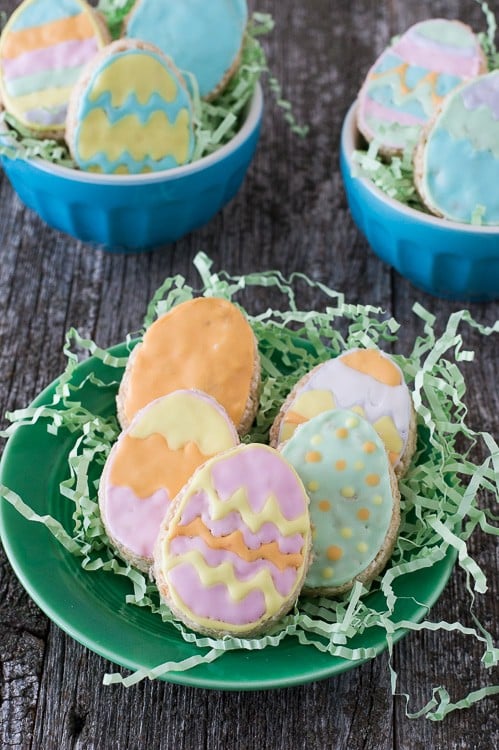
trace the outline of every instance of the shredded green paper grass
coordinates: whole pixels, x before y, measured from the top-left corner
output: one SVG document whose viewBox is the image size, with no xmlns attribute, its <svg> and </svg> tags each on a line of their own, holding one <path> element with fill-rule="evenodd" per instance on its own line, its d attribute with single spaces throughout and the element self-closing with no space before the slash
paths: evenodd
<svg viewBox="0 0 499 750">
<path fill-rule="evenodd" d="M 98 478 L 110 449 L 120 432 L 116 417 L 89 412 L 81 403 L 80 392 L 90 380 L 93 388 L 117 388 L 128 357 L 116 357 L 70 330 L 66 338 L 67 368 L 59 380 L 51 405 L 27 408 L 8 415 L 12 425 L 2 435 L 9 438 L 19 427 L 43 422 L 50 434 L 69 433 L 75 438 L 67 457 L 69 478 L 60 484 L 60 504 L 70 503 L 73 527 L 70 533 L 59 519 L 36 514 L 23 499 L 3 485 L 0 494 L 27 519 L 44 524 L 68 552 L 78 557 L 85 571 L 103 570 L 129 579 L 128 606 L 145 607 L 163 619 L 165 629 L 176 628 L 181 637 L 199 649 L 195 656 L 180 662 L 173 661 L 123 677 L 120 673 L 105 674 L 105 684 L 121 683 L 128 687 L 145 678 L 168 678 L 169 674 L 222 658 L 227 651 L 275 648 L 285 638 L 295 638 L 303 646 L 359 663 L 378 654 L 375 648 L 350 648 L 348 638 L 381 626 L 385 634 L 390 660 L 392 692 L 397 695 L 397 677 L 391 658 L 394 643 L 404 630 L 452 630 L 475 638 L 483 647 L 482 663 L 489 668 L 498 664 L 499 650 L 473 612 L 474 597 L 487 591 L 485 575 L 469 554 L 466 543 L 477 526 L 490 535 L 499 533 L 491 511 L 479 509 L 478 498 L 481 491 L 499 492 L 499 447 L 490 433 L 476 433 L 466 425 L 465 385 L 458 363 L 473 360 L 473 352 L 464 351 L 459 325 L 468 325 L 486 336 L 499 331 L 499 322 L 487 329 L 474 321 L 467 310 L 452 314 L 442 335 L 436 338 L 433 317 L 416 303 L 413 311 L 424 327 L 409 356 L 395 356 L 412 391 L 418 426 L 418 446 L 411 469 L 401 482 L 402 521 L 398 541 L 386 571 L 368 587 L 357 582 L 349 593 L 335 599 L 299 600 L 297 607 L 263 636 L 251 639 L 202 637 L 183 627 L 159 601 L 155 585 L 144 575 L 123 562 L 111 548 L 101 522 L 97 499 Z M 237 302 L 237 293 L 249 288 L 280 290 L 285 300 L 285 309 L 268 309 L 249 318 L 259 344 L 262 366 L 262 391 L 259 411 L 248 441 L 266 441 L 274 417 L 294 383 L 312 367 L 350 347 L 370 347 L 396 343 L 399 324 L 376 307 L 348 304 L 341 294 L 297 274 L 286 280 L 278 271 L 234 277 L 212 272 L 210 260 L 202 253 L 195 258 L 204 296 L 222 297 Z M 397 619 L 397 580 L 408 573 L 429 568 L 450 553 L 454 549 L 459 565 L 465 570 L 474 628 L 455 623 Z M 406 715 L 439 720 L 457 708 L 466 708 L 484 697 L 499 692 L 499 686 L 481 687 L 453 704 L 444 687 L 437 687 L 424 707 Z M 180 275 L 167 279 L 151 300 L 144 322 L 144 331 L 155 318 L 196 294 Z M 116 374 L 104 383 L 91 373 L 79 386 L 73 381 L 78 362 L 75 348 L 102 361 Z M 321 290 L 327 303 L 322 311 L 298 310 L 295 297 L 296 281 Z M 455 447 L 459 438 L 471 446 L 480 441 L 488 455 L 478 466 Z M 383 592 L 373 607 L 369 591 Z M 136 339 L 128 340 L 126 350 L 130 352 Z"/>
<path fill-rule="evenodd" d="M 354 175 L 367 178 L 388 196 L 414 209 L 428 214 L 429 212 L 419 195 L 414 182 L 414 170 L 413 153 L 419 138 L 419 129 L 414 128 L 414 136 L 410 137 L 402 156 L 395 156 L 389 159 L 379 154 L 380 143 L 374 139 L 366 148 L 359 148 L 353 153 Z M 479 4 L 485 17 L 486 31 L 476 34 L 479 40 L 487 60 L 489 72 L 499 68 L 499 53 L 496 47 L 495 41 L 497 26 L 494 14 L 490 9 L 487 3 L 480 0 L 473 0 Z M 471 223 L 477 225 L 482 224 L 483 207 L 478 206 L 474 212 Z M 390 132 L 390 126 L 386 126 L 386 133 Z"/>
<path fill-rule="evenodd" d="M 195 78 L 188 73 L 184 73 L 192 95 L 194 115 L 195 146 L 192 162 L 212 153 L 230 141 L 237 133 L 243 122 L 247 107 L 262 76 L 267 75 L 269 87 L 279 107 L 283 110 L 285 119 L 294 133 L 302 137 L 306 135 L 308 128 L 296 122 L 290 102 L 283 98 L 281 88 L 276 78 L 272 76 L 268 67 L 266 54 L 258 38 L 271 32 L 274 27 L 273 18 L 268 14 L 255 12 L 249 20 L 245 34 L 239 67 L 226 88 L 213 102 L 205 102 L 200 98 Z M 32 159 L 37 158 L 66 167 L 77 168 L 65 143 L 57 140 L 37 138 L 13 116 L 6 112 L 1 112 L 0 118 L 8 127 L 7 134 L 0 137 L 0 154 L 12 158 Z M 119 37 L 122 28 L 123 20 L 136 0 L 100 0 L 97 10 L 103 14 L 113 39 Z"/>
</svg>

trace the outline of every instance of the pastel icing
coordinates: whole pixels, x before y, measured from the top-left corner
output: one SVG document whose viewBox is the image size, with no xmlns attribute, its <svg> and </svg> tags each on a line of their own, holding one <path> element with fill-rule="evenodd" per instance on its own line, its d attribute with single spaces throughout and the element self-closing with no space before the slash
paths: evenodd
<svg viewBox="0 0 499 750">
<path fill-rule="evenodd" d="M 134 174 L 173 168 L 189 162 L 192 157 L 194 145 L 193 118 L 190 97 L 175 71 L 160 53 L 138 47 L 118 50 L 104 57 L 94 70 L 77 106 L 72 152 L 79 167 L 88 171 Z"/>
<path fill-rule="evenodd" d="M 128 423 L 135 413 L 150 401 L 166 393 L 182 388 L 196 388 L 210 394 L 225 408 L 229 416 L 237 426 L 245 413 L 254 382 L 256 350 L 253 332 L 242 312 L 230 302 L 217 298 L 199 297 L 176 306 L 165 315 L 156 320 L 146 331 L 142 344 L 133 354 L 130 371 L 125 379 L 122 391 L 124 413 Z"/>
<path fill-rule="evenodd" d="M 196 77 L 201 96 L 205 97 L 215 90 L 235 61 L 241 48 L 248 15 L 246 0 L 181 0 L 139 0 L 129 16 L 126 28 L 126 35 L 130 38 L 137 38 L 152 43 L 173 59 L 177 67 L 184 72 L 190 72 Z"/>
<path fill-rule="evenodd" d="M 423 149 L 422 180 L 420 191 L 425 202 L 433 211 L 453 220 L 469 223 L 478 208 L 481 213 L 481 222 L 486 225 L 499 225 L 499 193 L 495 186 L 499 185 L 499 71 L 494 71 L 467 83 L 449 97 L 429 132 Z"/>
<path fill-rule="evenodd" d="M 0 39 L 0 92 L 5 108 L 25 126 L 42 134 L 46 131 L 63 133 L 70 94 L 85 65 L 105 43 L 102 32 L 90 7 L 81 0 L 25 0 L 12 15 L 6 25 Z"/>
<path fill-rule="evenodd" d="M 393 466 L 397 465 L 403 456 L 408 441 L 412 409 L 411 397 L 400 368 L 388 355 L 376 349 L 352 349 L 318 366 L 302 384 L 298 384 L 294 398 L 287 408 L 282 419 L 278 436 L 279 443 L 289 439 L 298 425 L 331 408 L 352 409 L 372 423 L 375 429 L 383 441 Z"/>
<path fill-rule="evenodd" d="M 431 19 L 414 25 L 383 52 L 369 72 L 359 96 L 358 109 L 359 130 L 370 140 L 375 139 L 386 149 L 399 151 L 410 145 L 414 145 L 420 131 L 436 112 L 444 97 L 463 81 L 478 75 L 484 67 L 484 56 L 477 38 L 469 27 L 459 22 L 442 19 Z"/>
<path fill-rule="evenodd" d="M 228 631 L 241 635 L 260 626 L 283 609 L 289 609 L 297 598 L 308 562 L 310 539 L 310 525 L 307 494 L 295 471 L 278 452 L 265 445 L 249 444 L 239 446 L 208 461 L 192 478 L 183 492 L 173 515 L 165 520 L 156 546 L 154 574 L 163 584 L 176 612 L 202 629 L 213 631 Z"/>
<path fill-rule="evenodd" d="M 306 589 L 336 588 L 351 582 L 371 564 L 382 547 L 392 521 L 393 503 L 388 460 L 383 443 L 370 423 L 350 410 L 335 409 L 316 416 L 301 426 L 281 449 L 283 455 L 297 471 L 309 493 L 312 528 L 312 562 L 304 584 Z"/>
<path fill-rule="evenodd" d="M 135 555 L 152 559 L 153 548 L 161 522 L 170 503 L 198 467 L 210 457 L 238 444 L 237 433 L 225 412 L 215 400 L 201 392 L 184 390 L 174 392 L 152 402 L 137 415 L 129 427 L 120 437 L 109 457 L 104 474 L 104 485 L 101 489 L 101 506 L 108 531 L 115 542 Z"/>
</svg>

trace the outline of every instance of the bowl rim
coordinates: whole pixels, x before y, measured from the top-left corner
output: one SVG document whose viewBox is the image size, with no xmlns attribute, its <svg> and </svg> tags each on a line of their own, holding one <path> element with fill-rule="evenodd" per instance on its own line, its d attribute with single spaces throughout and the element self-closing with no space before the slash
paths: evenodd
<svg viewBox="0 0 499 750">
<path fill-rule="evenodd" d="M 356 139 L 360 135 L 356 123 L 356 114 L 359 100 L 355 100 L 348 109 L 343 122 L 341 134 L 340 150 L 352 178 L 360 181 L 364 187 L 377 200 L 389 206 L 393 210 L 413 221 L 419 221 L 441 231 L 453 231 L 478 235 L 492 235 L 499 234 L 499 225 L 478 225 L 466 224 L 424 213 L 406 205 L 387 195 L 368 178 L 359 176 L 353 177 L 352 172 L 353 164 L 352 155 L 356 147 Z"/>
<path fill-rule="evenodd" d="M 31 159 L 12 159 L 7 156 L 0 157 L 11 162 L 21 161 L 41 171 L 57 177 L 83 183 L 114 186 L 151 184 L 169 182 L 181 177 L 186 177 L 222 161 L 236 151 L 250 136 L 257 129 L 263 113 L 263 94 L 261 85 L 258 81 L 249 103 L 247 115 L 241 128 L 231 140 L 213 153 L 182 166 L 150 173 L 144 173 L 132 175 L 112 175 L 92 173 L 48 162 L 38 157 Z M 0 132 L 7 132 L 7 127 L 4 122 L 0 122 Z"/>
</svg>

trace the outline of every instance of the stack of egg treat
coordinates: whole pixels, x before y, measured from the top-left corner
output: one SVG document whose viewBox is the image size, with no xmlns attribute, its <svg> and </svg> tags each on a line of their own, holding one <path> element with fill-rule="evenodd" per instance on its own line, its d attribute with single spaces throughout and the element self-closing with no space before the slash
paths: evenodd
<svg viewBox="0 0 499 750">
<path fill-rule="evenodd" d="M 248 16 L 246 0 L 185 0 L 181 3 L 152 0 L 136 0 L 122 26 L 121 38 L 113 42 L 103 17 L 84 0 L 24 0 L 7 22 L 0 38 L 0 99 L 4 108 L 23 128 L 37 137 L 65 141 L 77 167 L 86 171 L 110 174 L 133 174 L 168 169 L 190 163 L 195 152 L 193 90 L 205 100 L 211 100 L 222 92 L 238 68 Z"/>
<path fill-rule="evenodd" d="M 415 424 L 410 394 L 395 361 L 377 350 L 352 350 L 320 365 L 300 381 L 286 399 L 270 431 L 270 445 L 238 442 L 250 429 L 259 406 L 260 362 L 255 336 L 243 312 L 231 302 L 213 297 L 199 297 L 177 305 L 153 323 L 131 354 L 117 395 L 117 411 L 123 431 L 110 453 L 100 481 L 99 506 L 110 542 L 127 562 L 154 576 L 161 598 L 178 618 L 197 632 L 213 635 L 253 636 L 263 632 L 296 604 L 299 595 L 336 595 L 350 588 L 355 580 L 370 581 L 386 566 L 396 538 L 400 517 L 397 478 L 406 470 L 415 446 Z"/>
<path fill-rule="evenodd" d="M 456 20 L 430 19 L 416 24 L 395 40 L 380 56 L 368 73 L 357 99 L 357 127 L 367 142 L 375 144 L 381 161 L 390 161 L 392 157 L 407 154 L 413 165 L 413 183 L 421 202 L 421 208 L 441 218 L 466 224 L 475 223 L 493 226 L 499 224 L 499 199 L 497 191 L 489 189 L 499 178 L 499 72 L 495 60 L 488 61 L 478 37 L 470 27 Z"/>
</svg>

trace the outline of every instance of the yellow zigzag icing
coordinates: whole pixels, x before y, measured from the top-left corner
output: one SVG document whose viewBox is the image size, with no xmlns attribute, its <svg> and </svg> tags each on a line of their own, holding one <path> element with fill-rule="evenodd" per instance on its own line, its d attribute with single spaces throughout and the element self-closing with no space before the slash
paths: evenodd
<svg viewBox="0 0 499 750">
<path fill-rule="evenodd" d="M 241 581 L 236 577 L 232 563 L 228 561 L 214 567 L 207 564 L 200 550 L 190 550 L 190 551 L 173 559 L 166 556 L 164 573 L 183 563 L 189 563 L 195 568 L 203 586 L 208 587 L 223 583 L 227 588 L 231 599 L 235 602 L 239 602 L 256 589 L 261 590 L 264 595 L 267 611 L 278 611 L 288 597 L 281 596 L 277 591 L 271 575 L 268 569 L 259 569 L 250 580 Z M 186 606 L 178 596 L 174 586 L 170 586 L 168 592 L 171 597 L 181 603 L 182 609 Z"/>
<path fill-rule="evenodd" d="M 89 160 L 97 154 L 103 154 L 112 162 L 117 161 L 123 153 L 123 143 L 127 144 L 127 150 L 135 161 L 139 162 L 147 157 L 159 161 L 167 155 L 172 155 L 179 164 L 187 161 L 189 154 L 190 134 L 188 109 L 182 109 L 172 125 L 163 111 L 155 111 L 144 125 L 135 114 L 128 115 L 111 125 L 103 109 L 98 108 L 91 111 L 81 123 L 79 146 L 80 157 L 84 160 Z"/>
<path fill-rule="evenodd" d="M 265 522 L 272 522 L 284 536 L 290 536 L 298 533 L 305 535 L 308 523 L 307 513 L 303 513 L 295 519 L 289 520 L 284 517 L 275 495 L 271 494 L 260 511 L 255 513 L 249 503 L 245 487 L 238 488 L 230 498 L 223 501 L 219 500 L 218 496 L 212 485 L 207 482 L 206 472 L 202 472 L 199 477 L 192 482 L 189 494 L 190 498 L 199 491 L 205 491 L 209 499 L 210 515 L 213 520 L 220 520 L 226 517 L 230 512 L 237 511 L 241 516 L 244 522 L 253 533 L 257 532 Z"/>
<path fill-rule="evenodd" d="M 177 96 L 178 85 L 162 63 L 150 55 L 129 54 L 120 56 L 106 67 L 98 76 L 89 95 L 90 101 L 95 101 L 103 94 L 110 92 L 112 107 L 119 108 L 124 104 L 132 91 L 136 94 L 138 101 L 145 106 L 153 94 L 159 94 L 168 102 L 173 102 Z"/>
</svg>

